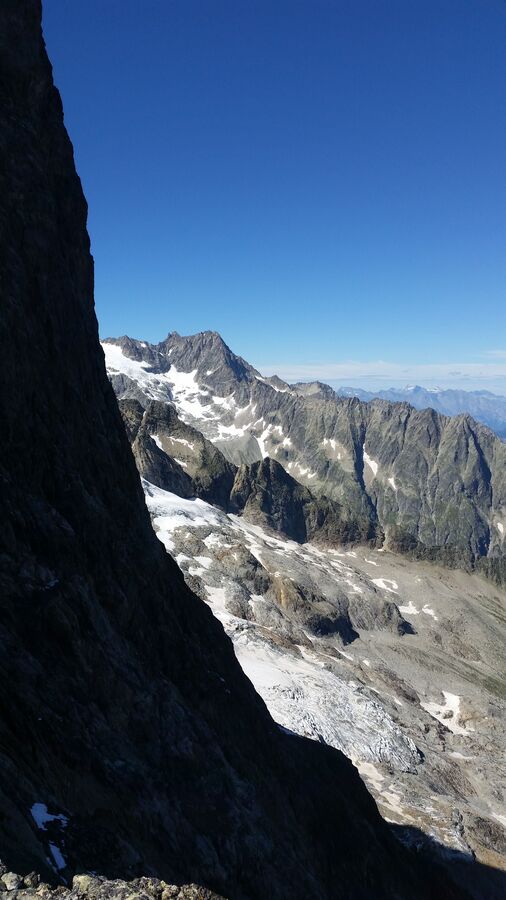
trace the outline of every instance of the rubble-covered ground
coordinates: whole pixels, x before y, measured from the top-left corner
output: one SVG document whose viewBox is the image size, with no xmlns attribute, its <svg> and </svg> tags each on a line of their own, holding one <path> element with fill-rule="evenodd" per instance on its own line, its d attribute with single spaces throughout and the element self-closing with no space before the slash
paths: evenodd
<svg viewBox="0 0 506 900">
<path fill-rule="evenodd" d="M 22 876 L 10 871 L 0 861 L 0 892 L 4 892 L 5 900 L 225 900 L 218 895 L 207 889 L 194 884 L 178 886 L 169 884 L 158 879 L 143 877 L 128 882 L 120 879 L 107 879 L 103 877 L 88 874 L 76 875 L 69 886 L 61 884 L 55 887 L 41 881 L 40 876 L 35 872 Z"/>
</svg>

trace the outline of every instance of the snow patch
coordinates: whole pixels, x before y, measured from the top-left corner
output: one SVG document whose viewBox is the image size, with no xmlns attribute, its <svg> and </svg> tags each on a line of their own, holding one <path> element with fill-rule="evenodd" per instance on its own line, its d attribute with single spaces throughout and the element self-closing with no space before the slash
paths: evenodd
<svg viewBox="0 0 506 900">
<path fill-rule="evenodd" d="M 183 438 L 181 438 L 170 436 L 170 440 L 173 442 L 178 443 L 182 445 L 187 447 L 193 451 L 195 448 L 195 444 Z"/>
<path fill-rule="evenodd" d="M 53 858 L 56 869 L 60 871 L 61 870 L 66 868 L 67 864 L 59 848 L 55 844 L 50 842 L 49 845 L 49 849 Z"/>
<path fill-rule="evenodd" d="M 307 467 L 303 467 L 300 463 L 295 461 L 290 461 L 286 467 L 287 471 L 292 472 L 292 470 L 296 469 L 295 476 L 298 478 L 302 478 L 313 479 L 317 477 L 317 473 L 313 472 Z"/>
<path fill-rule="evenodd" d="M 434 702 L 421 702 L 420 705 L 434 718 L 442 723 L 453 733 L 459 735 L 467 735 L 473 728 L 466 728 L 459 724 L 460 706 L 460 697 L 450 692 L 442 690 L 445 703 L 441 704 Z"/>
<path fill-rule="evenodd" d="M 369 466 L 373 473 L 374 478 L 377 474 L 379 466 L 377 462 L 370 457 L 367 453 L 365 449 L 365 443 L 362 448 L 363 450 L 363 458 L 365 463 Z"/>
<path fill-rule="evenodd" d="M 50 822 L 55 821 L 59 821 L 62 826 L 66 827 L 68 823 L 68 817 L 62 814 L 58 814 L 54 815 L 48 812 L 46 804 L 37 802 L 32 805 L 30 811 L 33 819 L 40 830 L 46 830 L 46 825 Z"/>
<path fill-rule="evenodd" d="M 153 485 L 145 479 L 142 479 L 146 502 L 157 536 L 170 553 L 174 548 L 174 543 L 171 537 L 172 532 L 177 528 L 185 525 L 190 526 L 218 525 L 220 520 L 217 511 L 210 505 L 199 499 L 187 500 Z"/>
<path fill-rule="evenodd" d="M 408 605 L 399 605 L 398 610 L 403 614 L 414 615 L 418 615 L 419 611 L 414 604 L 412 600 L 410 600 Z"/>
<path fill-rule="evenodd" d="M 384 776 L 381 774 L 373 763 L 361 762 L 358 766 L 359 773 L 368 784 L 370 784 L 379 794 L 381 791 L 381 786 L 384 781 Z"/>
<path fill-rule="evenodd" d="M 396 593 L 398 590 L 398 585 L 396 581 L 389 579 L 385 579 L 380 578 L 376 579 L 372 579 L 373 584 L 374 584 L 381 589 L 391 593 Z"/>
</svg>

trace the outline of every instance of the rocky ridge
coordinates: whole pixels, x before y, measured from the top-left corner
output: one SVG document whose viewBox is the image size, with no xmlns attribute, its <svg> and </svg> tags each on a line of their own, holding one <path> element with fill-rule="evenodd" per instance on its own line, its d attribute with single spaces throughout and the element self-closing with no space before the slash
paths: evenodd
<svg viewBox="0 0 506 900">
<path fill-rule="evenodd" d="M 180 419 L 174 405 L 150 400 L 145 411 L 138 400 L 128 399 L 118 401 L 140 474 L 150 482 L 184 497 L 197 497 L 215 504 L 226 511 L 240 513 L 250 520 L 274 529 L 297 541 L 315 540 L 325 542 L 378 541 L 378 534 L 368 521 L 351 521 L 345 516 L 339 503 L 324 496 L 315 496 L 310 489 L 294 479 L 280 463 L 268 457 L 254 463 L 237 466 L 227 460 L 220 450 L 200 432 Z"/>
<path fill-rule="evenodd" d="M 428 389 L 417 385 L 413 385 L 402 388 L 392 388 L 375 392 L 365 391 L 359 388 L 339 386 L 334 389 L 337 395 L 348 397 L 357 397 L 366 402 L 376 398 L 382 399 L 392 402 L 406 402 L 418 409 L 431 408 L 444 415 L 451 416 L 468 413 L 477 421 L 491 428 L 502 440 L 506 440 L 506 397 L 498 395 L 486 390 L 465 390 L 432 388 Z"/>
</svg>

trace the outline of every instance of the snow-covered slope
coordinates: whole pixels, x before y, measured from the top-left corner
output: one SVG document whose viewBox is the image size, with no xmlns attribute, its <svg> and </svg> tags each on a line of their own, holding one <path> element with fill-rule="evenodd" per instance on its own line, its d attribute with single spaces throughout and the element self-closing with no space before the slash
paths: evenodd
<svg viewBox="0 0 506 900">
<path fill-rule="evenodd" d="M 419 829 L 448 848 L 489 860 L 506 841 L 501 797 L 506 788 L 504 757 L 505 702 L 499 688 L 503 664 L 501 641 L 506 637 L 506 627 L 497 628 L 497 617 L 504 614 L 504 599 L 477 577 L 452 573 L 419 563 L 406 564 L 393 554 L 368 548 L 326 548 L 290 541 L 198 500 L 185 500 L 144 481 L 145 495 L 157 535 L 178 562 L 191 586 L 209 605 L 233 641 L 236 656 L 281 727 L 340 748 L 354 761 L 387 820 Z M 312 628 L 301 608 L 344 597 L 354 609 L 355 637 L 349 642 L 336 630 L 327 631 L 316 617 Z M 378 627 L 369 607 L 381 600 L 395 603 L 413 626 L 413 634 Z"/>
</svg>

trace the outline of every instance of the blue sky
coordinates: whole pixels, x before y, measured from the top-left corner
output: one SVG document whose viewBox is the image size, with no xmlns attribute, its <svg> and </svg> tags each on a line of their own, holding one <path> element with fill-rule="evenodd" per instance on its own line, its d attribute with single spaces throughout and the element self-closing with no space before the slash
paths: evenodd
<svg viewBox="0 0 506 900">
<path fill-rule="evenodd" d="M 76 0 L 44 0 L 44 31 L 89 207 L 89 227 L 96 267 L 96 304 L 102 335 L 128 334 L 156 342 L 173 329 L 185 334 L 209 328 L 220 331 L 232 348 L 265 371 L 277 371 L 285 377 L 317 377 L 370 385 L 416 381 L 506 389 L 506 3 L 501 0 Z"/>
</svg>

